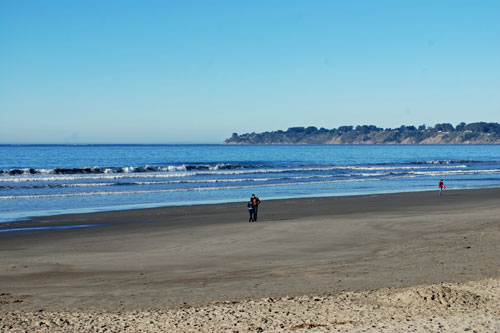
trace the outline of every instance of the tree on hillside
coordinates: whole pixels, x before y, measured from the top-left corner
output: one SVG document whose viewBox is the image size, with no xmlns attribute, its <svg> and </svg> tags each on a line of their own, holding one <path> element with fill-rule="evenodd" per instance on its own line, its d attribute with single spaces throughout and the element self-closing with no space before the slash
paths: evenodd
<svg viewBox="0 0 500 333">
<path fill-rule="evenodd" d="M 340 126 L 338 129 L 339 132 L 349 132 L 353 130 L 353 126 Z"/>
<path fill-rule="evenodd" d="M 287 132 L 292 133 L 301 133 L 305 131 L 305 128 L 303 127 L 292 127 L 288 128 Z"/>
<path fill-rule="evenodd" d="M 462 122 L 458 124 L 455 129 L 456 131 L 460 131 L 461 132 L 465 130 L 466 123 L 464 122 Z"/>
<path fill-rule="evenodd" d="M 497 123 L 475 122 L 477 123 L 472 123 L 468 124 L 465 126 L 465 130 L 468 130 L 473 132 L 492 133 L 500 133 L 500 125 Z"/>
<path fill-rule="evenodd" d="M 305 134 L 308 135 L 312 134 L 317 132 L 318 130 L 317 128 L 313 126 L 310 126 L 305 129 Z"/>
<path fill-rule="evenodd" d="M 453 132 L 454 130 L 454 128 L 452 124 L 448 123 L 443 123 L 439 124 L 436 124 L 434 127 L 434 131 L 449 132 Z"/>
</svg>

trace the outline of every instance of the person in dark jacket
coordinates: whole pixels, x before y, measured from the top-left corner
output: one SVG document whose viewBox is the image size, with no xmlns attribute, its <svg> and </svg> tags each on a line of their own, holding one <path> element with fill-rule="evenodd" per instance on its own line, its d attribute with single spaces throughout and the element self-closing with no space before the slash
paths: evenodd
<svg viewBox="0 0 500 333">
<path fill-rule="evenodd" d="M 251 197 L 250 200 L 247 204 L 248 209 L 249 213 L 249 222 L 253 222 L 253 220 L 254 222 L 253 217 L 254 212 L 253 201 Z"/>
</svg>

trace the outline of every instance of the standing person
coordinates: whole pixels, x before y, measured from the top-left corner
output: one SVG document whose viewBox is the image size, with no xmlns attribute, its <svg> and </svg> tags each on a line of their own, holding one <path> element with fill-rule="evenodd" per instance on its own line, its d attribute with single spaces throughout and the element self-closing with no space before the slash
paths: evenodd
<svg viewBox="0 0 500 333">
<path fill-rule="evenodd" d="M 255 194 L 252 194 L 251 200 L 253 203 L 253 221 L 257 221 L 258 206 L 260 203 L 261 202 L 258 197 L 255 196 Z"/>
<path fill-rule="evenodd" d="M 438 185 L 440 190 L 439 189 L 439 194 L 441 197 L 443 189 L 445 189 L 446 188 L 442 179 L 440 180 Z"/>
<path fill-rule="evenodd" d="M 249 222 L 253 222 L 254 221 L 253 219 L 254 209 L 252 196 L 247 204 L 248 209 L 249 213 Z"/>
</svg>

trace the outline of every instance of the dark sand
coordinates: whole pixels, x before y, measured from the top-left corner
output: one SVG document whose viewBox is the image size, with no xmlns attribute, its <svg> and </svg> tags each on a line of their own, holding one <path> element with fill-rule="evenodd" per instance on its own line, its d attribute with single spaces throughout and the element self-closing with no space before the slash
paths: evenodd
<svg viewBox="0 0 500 333">
<path fill-rule="evenodd" d="M 249 223 L 245 203 L 173 207 L 42 217 L 23 222 L 1 224 L 0 229 L 25 227 L 94 224 L 98 227 L 61 230 L 0 233 L 0 298 L 0 310 L 5 311 L 99 309 L 103 310 L 166 309 L 189 305 L 202 305 L 218 300 L 234 300 L 314 294 L 322 295 L 334 292 L 371 290 L 387 287 L 403 287 L 444 282 L 457 282 L 498 277 L 500 264 L 500 189 L 446 191 L 441 198 L 436 192 L 427 192 L 339 197 L 261 201 L 258 223 Z"/>
</svg>

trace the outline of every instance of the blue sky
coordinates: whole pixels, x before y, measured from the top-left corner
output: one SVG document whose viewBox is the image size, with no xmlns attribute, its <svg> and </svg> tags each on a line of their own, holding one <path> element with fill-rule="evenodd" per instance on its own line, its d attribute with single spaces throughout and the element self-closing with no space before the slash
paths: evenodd
<svg viewBox="0 0 500 333">
<path fill-rule="evenodd" d="M 500 1 L 200 1 L 40 1 L 2 0 L 0 7 L 0 143 L 219 143 L 233 133 L 260 132 L 298 126 L 337 127 L 343 125 L 373 124 L 382 127 L 450 122 L 500 121 Z"/>
</svg>

